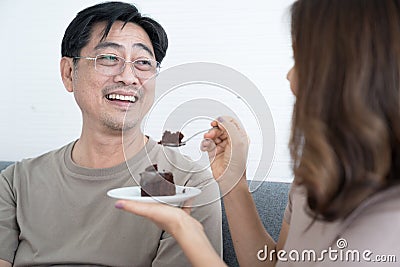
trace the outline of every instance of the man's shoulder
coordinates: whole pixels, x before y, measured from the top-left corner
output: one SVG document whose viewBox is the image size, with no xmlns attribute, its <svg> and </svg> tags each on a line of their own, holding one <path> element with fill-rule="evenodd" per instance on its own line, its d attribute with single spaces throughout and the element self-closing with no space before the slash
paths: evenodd
<svg viewBox="0 0 400 267">
<path fill-rule="evenodd" d="M 58 164 L 63 161 L 65 153 L 73 144 L 72 142 L 62 147 L 46 152 L 38 156 L 30 158 L 26 158 L 16 162 L 10 165 L 2 171 L 3 176 L 12 176 L 12 174 L 16 172 L 19 174 L 27 173 L 28 174 L 34 171 L 39 169 L 45 171 L 52 166 L 55 166 L 55 164 Z"/>
</svg>

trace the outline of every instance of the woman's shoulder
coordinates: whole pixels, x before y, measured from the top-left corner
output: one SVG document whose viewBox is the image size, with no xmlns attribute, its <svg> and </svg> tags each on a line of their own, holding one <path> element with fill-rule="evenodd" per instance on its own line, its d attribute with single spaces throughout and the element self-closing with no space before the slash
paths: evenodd
<svg viewBox="0 0 400 267">
<path fill-rule="evenodd" d="M 400 225 L 400 184 L 389 189 L 384 190 L 367 199 L 344 220 L 341 227 L 341 237 L 346 239 L 348 243 L 349 249 L 353 248 L 355 249 L 370 250 L 375 253 L 397 253 L 397 256 L 400 256 L 400 250 L 398 246 L 400 234 L 400 228 L 397 226 Z"/>
<path fill-rule="evenodd" d="M 376 218 L 378 220 L 381 218 L 385 218 L 400 219 L 400 185 L 396 185 L 376 193 L 361 203 L 344 221 L 345 223 L 352 224 L 366 224 L 370 222 L 372 218 Z"/>
</svg>

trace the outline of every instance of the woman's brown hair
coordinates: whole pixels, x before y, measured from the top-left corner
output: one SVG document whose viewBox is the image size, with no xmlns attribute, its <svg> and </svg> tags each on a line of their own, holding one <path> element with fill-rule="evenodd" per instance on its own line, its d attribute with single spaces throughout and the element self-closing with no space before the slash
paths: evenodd
<svg viewBox="0 0 400 267">
<path fill-rule="evenodd" d="M 295 181 L 307 188 L 308 205 L 315 218 L 331 221 L 345 217 L 364 200 L 375 193 L 400 182 L 400 1 L 392 0 L 298 0 L 292 7 L 292 34 L 294 50 L 295 67 L 298 85 L 296 102 L 294 107 L 290 145 Z"/>
</svg>

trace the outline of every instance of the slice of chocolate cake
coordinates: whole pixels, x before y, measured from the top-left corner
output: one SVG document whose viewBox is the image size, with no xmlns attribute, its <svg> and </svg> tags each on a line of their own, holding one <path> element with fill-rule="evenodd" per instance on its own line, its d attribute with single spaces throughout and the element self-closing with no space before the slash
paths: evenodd
<svg viewBox="0 0 400 267">
<path fill-rule="evenodd" d="M 157 142 L 160 144 L 174 144 L 178 145 L 181 144 L 182 140 L 184 136 L 180 131 L 173 133 L 169 131 L 165 131 L 163 134 L 161 141 Z"/>
<path fill-rule="evenodd" d="M 175 195 L 176 191 L 172 172 L 158 172 L 157 164 L 154 165 L 147 167 L 144 172 L 140 173 L 141 178 L 140 182 L 141 190 L 141 196 L 168 196 Z"/>
</svg>

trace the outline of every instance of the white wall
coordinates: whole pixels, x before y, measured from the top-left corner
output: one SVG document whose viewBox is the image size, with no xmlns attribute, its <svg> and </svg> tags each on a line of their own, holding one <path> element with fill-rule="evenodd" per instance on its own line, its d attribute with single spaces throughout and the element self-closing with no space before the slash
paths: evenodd
<svg viewBox="0 0 400 267">
<path fill-rule="evenodd" d="M 169 49 L 162 65 L 163 69 L 190 62 L 210 62 L 222 64 L 233 68 L 246 76 L 258 87 L 270 107 L 274 121 L 276 146 L 273 164 L 268 176 L 268 180 L 292 181 L 287 144 L 290 132 L 290 122 L 293 100 L 286 77 L 287 70 L 292 66 L 292 58 L 288 9 L 293 0 L 250 0 L 246 1 L 218 0 L 187 1 L 173 0 L 138 0 L 134 2 L 143 13 L 151 16 L 162 24 L 169 36 Z M 85 0 L 53 1 L 49 0 L 1 0 L 0 5 L 0 24 L 2 28 L 0 47 L 2 62 L 0 69 L 2 103 L 0 107 L 2 125 L 0 143 L 0 160 L 17 160 L 28 157 L 33 157 L 63 145 L 79 137 L 81 120 L 80 113 L 71 94 L 67 93 L 62 84 L 59 73 L 60 47 L 62 37 L 66 27 L 78 11 L 99 1 Z M 253 142 L 250 148 L 249 171 L 250 178 L 257 167 L 260 150 L 256 129 L 245 125 Z M 150 126 L 147 133 L 157 140 L 161 137 L 161 130 Z M 244 122 L 254 120 L 248 113 L 244 112 L 240 119 Z M 231 109 L 241 109 L 235 106 Z"/>
</svg>

